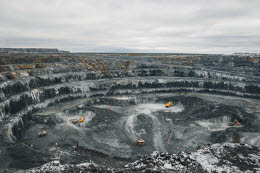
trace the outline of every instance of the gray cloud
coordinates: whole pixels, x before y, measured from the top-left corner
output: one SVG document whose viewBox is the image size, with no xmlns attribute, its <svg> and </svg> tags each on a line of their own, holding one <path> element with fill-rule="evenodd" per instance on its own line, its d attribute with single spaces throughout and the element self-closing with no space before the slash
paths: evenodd
<svg viewBox="0 0 260 173">
<path fill-rule="evenodd" d="M 258 9 L 260 5 L 260 1 L 256 0 L 245 1 L 243 0 L 213 0 L 182 0 L 184 1 L 175 0 L 108 0 L 103 1 L 91 0 L 0 0 L 0 47 L 54 47 L 74 51 L 90 51 L 153 52 L 183 52 L 206 53 L 230 53 L 244 51 L 259 52 L 260 42 L 260 13 Z"/>
</svg>

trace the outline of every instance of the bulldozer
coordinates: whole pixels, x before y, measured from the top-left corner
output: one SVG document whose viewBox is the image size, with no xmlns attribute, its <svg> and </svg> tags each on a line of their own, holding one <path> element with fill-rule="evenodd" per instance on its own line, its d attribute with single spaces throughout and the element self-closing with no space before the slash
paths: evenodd
<svg viewBox="0 0 260 173">
<path fill-rule="evenodd" d="M 165 107 L 168 108 L 172 106 L 174 104 L 171 102 L 169 102 L 165 104 Z"/>
<path fill-rule="evenodd" d="M 140 146 L 144 146 L 144 140 L 136 140 L 136 144 Z"/>
</svg>

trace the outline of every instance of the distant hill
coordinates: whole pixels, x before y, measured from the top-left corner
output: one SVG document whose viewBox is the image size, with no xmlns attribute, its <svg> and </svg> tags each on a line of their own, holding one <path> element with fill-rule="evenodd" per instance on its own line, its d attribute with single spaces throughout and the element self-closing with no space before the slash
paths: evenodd
<svg viewBox="0 0 260 173">
<path fill-rule="evenodd" d="M 68 51 L 62 51 L 61 49 L 61 51 L 56 48 L 0 48 L 0 54 L 12 54 L 29 53 L 71 53 Z"/>
</svg>

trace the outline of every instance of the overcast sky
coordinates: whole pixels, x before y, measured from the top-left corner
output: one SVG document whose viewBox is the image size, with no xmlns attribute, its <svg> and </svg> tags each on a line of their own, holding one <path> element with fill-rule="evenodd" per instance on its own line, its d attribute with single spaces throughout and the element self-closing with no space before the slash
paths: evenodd
<svg viewBox="0 0 260 173">
<path fill-rule="evenodd" d="M 260 0 L 0 0 L 0 47 L 43 47 L 63 49 L 72 51 L 97 52 L 174 52 L 197 53 L 222 53 L 245 52 L 260 52 Z"/>
</svg>

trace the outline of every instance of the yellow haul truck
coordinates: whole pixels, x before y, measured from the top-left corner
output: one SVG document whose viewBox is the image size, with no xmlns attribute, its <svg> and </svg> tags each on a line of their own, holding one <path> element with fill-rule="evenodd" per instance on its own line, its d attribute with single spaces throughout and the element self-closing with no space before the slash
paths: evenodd
<svg viewBox="0 0 260 173">
<path fill-rule="evenodd" d="M 168 108 L 172 106 L 174 104 L 171 102 L 169 102 L 165 104 L 165 107 Z"/>
<path fill-rule="evenodd" d="M 136 140 L 136 144 L 140 146 L 144 146 L 144 140 Z"/>
</svg>

